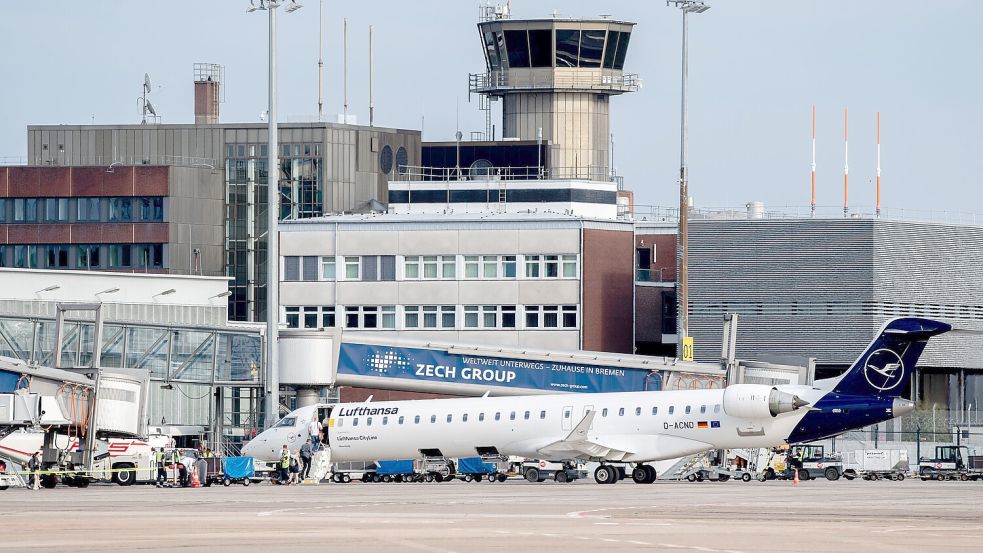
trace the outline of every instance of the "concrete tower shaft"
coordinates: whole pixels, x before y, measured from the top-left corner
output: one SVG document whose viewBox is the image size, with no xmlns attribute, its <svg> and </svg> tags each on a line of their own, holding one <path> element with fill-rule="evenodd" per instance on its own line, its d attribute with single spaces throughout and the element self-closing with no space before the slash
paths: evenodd
<svg viewBox="0 0 983 553">
<path fill-rule="evenodd" d="M 508 139 L 537 140 L 537 129 L 542 129 L 542 138 L 549 145 L 548 168 L 553 178 L 585 178 L 608 180 L 610 173 L 609 128 L 609 102 L 610 96 L 638 90 L 638 76 L 623 71 L 629 41 L 634 23 L 608 20 L 562 20 L 558 19 L 526 20 L 498 19 L 479 23 L 478 28 L 485 55 L 487 73 L 470 75 L 470 91 L 503 100 L 502 137 Z"/>
</svg>

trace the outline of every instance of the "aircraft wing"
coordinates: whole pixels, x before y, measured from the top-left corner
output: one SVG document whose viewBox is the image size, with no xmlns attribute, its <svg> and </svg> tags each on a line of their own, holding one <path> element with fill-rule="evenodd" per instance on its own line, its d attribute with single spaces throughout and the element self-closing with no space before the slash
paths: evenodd
<svg viewBox="0 0 983 553">
<path fill-rule="evenodd" d="M 578 458 L 601 459 L 609 461 L 644 461 L 674 458 L 712 449 L 712 444 L 681 437 L 661 434 L 633 434 L 599 435 L 591 433 L 595 412 L 590 410 L 566 438 L 541 447 L 538 452 L 546 458 Z"/>
</svg>

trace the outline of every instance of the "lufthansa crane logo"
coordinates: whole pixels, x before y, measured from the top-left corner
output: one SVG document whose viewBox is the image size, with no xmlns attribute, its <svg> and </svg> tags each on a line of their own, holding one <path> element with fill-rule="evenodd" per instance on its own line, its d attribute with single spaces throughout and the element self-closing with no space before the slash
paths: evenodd
<svg viewBox="0 0 983 553">
<path fill-rule="evenodd" d="M 881 391 L 891 390 L 899 385 L 902 381 L 905 373 L 905 369 L 901 357 L 891 349 L 882 348 L 875 351 L 867 358 L 864 368 L 864 375 L 869 384 L 875 389 Z"/>
</svg>

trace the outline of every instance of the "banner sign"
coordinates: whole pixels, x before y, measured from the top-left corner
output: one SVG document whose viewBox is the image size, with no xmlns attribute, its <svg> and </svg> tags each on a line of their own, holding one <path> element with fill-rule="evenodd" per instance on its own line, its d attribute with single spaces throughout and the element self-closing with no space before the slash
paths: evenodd
<svg viewBox="0 0 983 553">
<path fill-rule="evenodd" d="M 0 371 L 0 393 L 11 393 L 15 391 L 18 382 L 20 378 L 20 374 L 4 371 Z"/>
<path fill-rule="evenodd" d="M 655 370 L 635 369 L 598 365 L 515 359 L 466 354 L 453 354 L 441 351 L 418 348 L 379 346 L 350 343 L 341 343 L 337 374 L 396 378 L 426 382 L 534 389 L 570 392 L 616 392 L 661 390 L 662 375 Z"/>
</svg>

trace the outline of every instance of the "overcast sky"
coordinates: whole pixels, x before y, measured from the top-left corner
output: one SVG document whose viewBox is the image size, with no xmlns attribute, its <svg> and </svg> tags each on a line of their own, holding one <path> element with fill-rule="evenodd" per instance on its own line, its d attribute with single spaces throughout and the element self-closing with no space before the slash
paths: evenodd
<svg viewBox="0 0 983 553">
<path fill-rule="evenodd" d="M 843 107 L 850 108 L 850 205 L 871 207 L 874 203 L 875 113 L 882 112 L 883 205 L 888 208 L 983 212 L 983 139 L 983 2 L 968 0 L 933 2 L 902 0 L 715 0 L 710 11 L 690 17 L 690 149 L 691 193 L 699 207 L 739 206 L 758 199 L 770 207 L 809 205 L 811 105 L 818 106 L 818 204 L 842 206 Z M 225 103 L 221 107 L 222 122 L 257 122 L 267 102 L 267 21 L 262 12 L 247 14 L 248 0 L 40 0 L 4 2 L 0 38 L 4 54 L 0 103 L 0 156 L 26 156 L 26 124 L 138 123 L 140 83 L 148 71 L 157 87 L 150 96 L 165 123 L 193 122 L 192 65 L 196 62 L 220 63 L 226 67 Z M 376 125 L 414 129 L 423 127 L 425 140 L 453 139 L 457 110 L 464 136 L 485 126 L 476 101 L 468 102 L 468 72 L 483 72 L 484 63 L 476 29 L 479 2 L 454 0 L 354 1 L 325 1 L 325 114 L 342 112 L 342 17 L 349 17 L 349 111 L 367 125 L 367 28 L 374 25 Z M 636 23 L 625 69 L 641 75 L 642 90 L 613 98 L 611 108 L 617 167 L 640 204 L 675 205 L 679 154 L 680 13 L 658 0 L 514 0 L 513 17 L 609 15 Z M 292 14 L 279 13 L 279 109 L 282 121 L 308 119 L 316 115 L 317 87 L 318 0 L 302 0 L 306 7 Z"/>
</svg>

